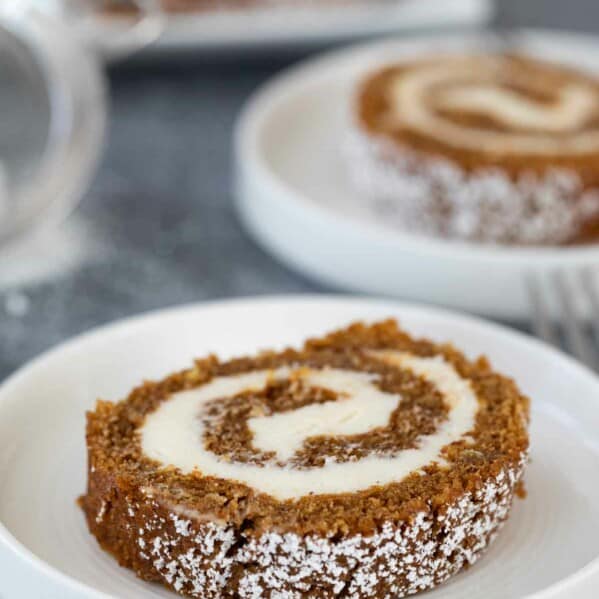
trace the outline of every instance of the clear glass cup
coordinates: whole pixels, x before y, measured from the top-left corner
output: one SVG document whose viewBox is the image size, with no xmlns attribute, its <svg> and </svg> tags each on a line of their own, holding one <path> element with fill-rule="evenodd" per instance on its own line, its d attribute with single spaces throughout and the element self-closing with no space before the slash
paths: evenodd
<svg viewBox="0 0 599 599">
<path fill-rule="evenodd" d="M 134 0 L 140 10 L 123 24 L 122 19 L 104 21 L 97 13 L 101 4 L 96 0 L 20 0 L 0 5 L 0 249 L 5 244 L 37 228 L 63 219 L 75 206 L 87 189 L 101 155 L 107 116 L 107 94 L 102 62 L 107 58 L 121 57 L 148 45 L 160 34 L 162 23 L 157 0 Z"/>
<path fill-rule="evenodd" d="M 88 185 L 101 153 L 106 121 L 106 96 L 104 79 L 95 54 L 84 50 L 66 29 L 32 9 L 11 10 L 0 10 L 0 246 L 42 225 L 64 218 L 78 201 Z"/>
</svg>

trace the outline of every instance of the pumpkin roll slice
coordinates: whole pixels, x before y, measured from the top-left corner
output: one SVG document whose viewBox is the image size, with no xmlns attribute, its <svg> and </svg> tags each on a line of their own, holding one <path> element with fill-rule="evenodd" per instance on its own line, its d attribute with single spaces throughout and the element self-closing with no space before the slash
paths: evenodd
<svg viewBox="0 0 599 599">
<path fill-rule="evenodd" d="M 514 494 L 519 490 L 528 450 L 528 402 L 511 380 L 494 372 L 484 358 L 469 362 L 457 349 L 411 338 L 391 320 L 371 325 L 357 324 L 306 343 L 304 347 L 221 362 L 212 356 L 159 382 L 146 382 L 119 403 L 100 401 L 88 416 L 87 441 L 89 456 L 87 493 L 80 499 L 91 532 L 106 551 L 144 580 L 159 582 L 185 596 L 208 598 L 233 597 L 398 597 L 430 589 L 476 561 L 508 518 Z"/>
<path fill-rule="evenodd" d="M 417 58 L 387 65 L 361 80 L 355 97 L 354 120 L 348 149 L 352 178 L 357 187 L 387 218 L 403 229 L 449 238 L 509 244 L 559 244 L 580 241 L 599 224 L 599 80 L 592 75 L 522 55 L 483 54 L 455 55 L 450 54 Z"/>
</svg>

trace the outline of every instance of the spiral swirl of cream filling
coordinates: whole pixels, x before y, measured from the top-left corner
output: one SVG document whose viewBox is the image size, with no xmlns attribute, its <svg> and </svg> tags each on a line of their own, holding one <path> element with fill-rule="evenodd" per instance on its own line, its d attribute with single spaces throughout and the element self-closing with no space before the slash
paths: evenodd
<svg viewBox="0 0 599 599">
<path fill-rule="evenodd" d="M 442 449 L 449 444 L 465 438 L 474 427 L 478 401 L 469 381 L 461 377 L 452 365 L 440 357 L 424 358 L 394 351 L 374 352 L 377 357 L 424 378 L 436 387 L 443 397 L 448 409 L 448 416 L 433 434 L 421 436 L 415 448 L 401 450 L 394 455 L 378 455 L 374 453 L 355 461 L 341 462 L 327 461 L 323 466 L 305 469 L 269 463 L 263 465 L 228 461 L 206 449 L 203 443 L 203 425 L 199 415 L 203 404 L 216 399 L 262 389 L 273 379 L 285 379 L 292 375 L 303 379 L 304 384 L 330 390 L 338 394 L 338 400 L 304 406 L 295 410 L 248 419 L 248 424 L 253 436 L 252 443 L 256 448 L 274 452 L 283 461 L 300 449 L 306 439 L 316 436 L 339 436 L 365 433 L 380 427 L 388 426 L 391 415 L 402 400 L 400 395 L 385 392 L 376 385 L 377 375 L 333 368 L 317 369 L 288 367 L 215 378 L 199 388 L 174 394 L 147 417 L 140 430 L 141 447 L 146 456 L 166 466 L 175 466 L 184 473 L 198 472 L 202 475 L 237 481 L 282 500 L 299 498 L 306 495 L 353 492 L 373 486 L 396 482 L 434 462 L 444 464 Z"/>
<path fill-rule="evenodd" d="M 541 102 L 507 86 L 502 87 L 502 81 L 509 83 L 509 69 L 502 65 L 502 58 L 492 57 L 454 58 L 434 63 L 425 63 L 397 74 L 389 89 L 391 108 L 385 119 L 392 126 L 396 124 L 458 149 L 479 150 L 501 154 L 508 153 L 542 155 L 568 154 L 575 155 L 599 151 L 599 131 L 583 128 L 598 113 L 597 88 L 591 84 L 574 78 L 560 89 L 546 90 L 556 99 L 551 102 Z M 505 128 L 504 130 L 471 126 L 451 120 L 448 111 L 486 115 Z M 527 82 L 513 73 L 514 82 L 524 87 Z"/>
</svg>

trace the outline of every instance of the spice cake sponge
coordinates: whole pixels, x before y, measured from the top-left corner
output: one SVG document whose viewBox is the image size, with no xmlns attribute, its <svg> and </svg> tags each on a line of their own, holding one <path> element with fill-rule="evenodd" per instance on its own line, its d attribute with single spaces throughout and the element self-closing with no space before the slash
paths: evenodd
<svg viewBox="0 0 599 599">
<path fill-rule="evenodd" d="M 159 382 L 145 382 L 118 404 L 100 400 L 87 417 L 88 486 L 80 500 L 90 531 L 102 547 L 144 580 L 158 582 L 183 595 L 202 598 L 399 597 L 432 588 L 476 561 L 507 519 L 515 492 L 519 491 L 528 450 L 528 401 L 511 380 L 493 371 L 485 357 L 471 362 L 453 347 L 411 337 L 390 320 L 368 325 L 357 323 L 318 339 L 310 339 L 303 347 L 222 362 L 212 355 Z"/>
</svg>

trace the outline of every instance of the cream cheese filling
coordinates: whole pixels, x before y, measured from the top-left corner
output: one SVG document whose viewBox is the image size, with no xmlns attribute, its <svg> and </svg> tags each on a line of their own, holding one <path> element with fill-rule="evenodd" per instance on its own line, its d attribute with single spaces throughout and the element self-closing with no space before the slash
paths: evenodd
<svg viewBox="0 0 599 599">
<path fill-rule="evenodd" d="M 248 420 L 255 447 L 267 451 L 273 451 L 282 462 L 303 446 L 305 440 L 317 435 L 336 436 L 364 433 L 388 425 L 390 416 L 402 400 L 401 395 L 384 392 L 376 385 L 377 375 L 333 368 L 315 369 L 286 367 L 216 378 L 198 388 L 174 394 L 149 415 L 139 430 L 142 450 L 146 456 L 166 466 L 174 466 L 184 473 L 198 472 L 202 475 L 237 481 L 281 500 L 296 499 L 308 495 L 347 493 L 400 481 L 410 474 L 434 462 L 443 463 L 442 449 L 448 444 L 466 438 L 475 425 L 478 401 L 469 381 L 461 377 L 452 365 L 441 357 L 425 358 L 395 351 L 380 351 L 372 354 L 423 377 L 438 389 L 448 407 L 448 416 L 433 434 L 420 436 L 417 447 L 400 451 L 391 456 L 373 453 L 354 461 L 343 462 L 327 461 L 323 466 L 305 469 L 273 463 L 259 464 L 228 461 L 206 449 L 203 442 L 204 428 L 200 415 L 202 406 L 207 402 L 249 391 L 261 391 L 272 379 L 301 378 L 305 385 L 329 389 L 340 396 L 336 401 L 313 404 L 287 412 L 252 418 Z"/>
<path fill-rule="evenodd" d="M 498 68 L 497 58 L 482 59 L 462 59 L 425 65 L 399 75 L 390 85 L 389 91 L 392 107 L 387 117 L 390 125 L 396 124 L 418 131 L 451 147 L 476 151 L 482 149 L 487 152 L 544 155 L 576 155 L 599 150 L 599 132 L 583 127 L 597 111 L 597 91 L 592 85 L 576 81 L 557 91 L 557 100 L 549 105 L 537 102 L 502 86 L 493 80 L 493 74 Z M 454 122 L 439 113 L 437 108 L 483 112 L 513 130 L 502 131 L 466 125 Z"/>
</svg>

